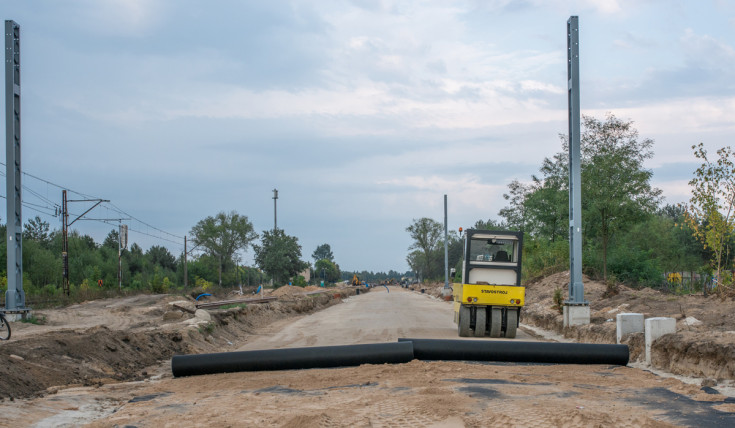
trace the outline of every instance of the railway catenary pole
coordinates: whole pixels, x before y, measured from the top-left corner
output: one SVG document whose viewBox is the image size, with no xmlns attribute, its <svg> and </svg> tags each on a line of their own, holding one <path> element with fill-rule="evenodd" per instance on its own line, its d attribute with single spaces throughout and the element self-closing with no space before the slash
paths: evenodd
<svg viewBox="0 0 735 428">
<path fill-rule="evenodd" d="M 448 255 L 448 234 L 447 211 L 447 196 L 445 193 L 444 198 L 444 253 L 445 275 L 445 283 L 444 288 L 447 289 L 449 288 L 449 278 Z"/>
<path fill-rule="evenodd" d="M 6 197 L 7 219 L 6 229 L 7 243 L 7 288 L 5 296 L 5 312 L 27 314 L 29 309 L 25 307 L 25 294 L 23 288 L 22 242 L 21 147 L 21 98 L 20 75 L 20 26 L 12 20 L 5 20 L 5 78 L 6 120 Z"/>
<path fill-rule="evenodd" d="M 569 299 L 564 302 L 564 326 L 584 324 L 589 324 L 590 319 L 589 302 L 584 300 L 584 291 L 582 277 L 581 188 L 580 109 L 579 47 L 579 27 L 578 16 L 571 16 L 567 22 L 568 86 L 569 160 L 569 230 L 570 252 L 570 270 Z"/>
<path fill-rule="evenodd" d="M 272 199 L 274 200 L 274 232 L 277 231 L 277 207 L 278 191 L 277 189 L 273 189 L 273 191 L 274 195 Z"/>
</svg>

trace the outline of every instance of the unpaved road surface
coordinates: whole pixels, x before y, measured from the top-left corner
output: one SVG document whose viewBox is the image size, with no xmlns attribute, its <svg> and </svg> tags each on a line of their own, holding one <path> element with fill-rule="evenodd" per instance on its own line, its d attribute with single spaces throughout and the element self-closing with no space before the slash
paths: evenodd
<svg viewBox="0 0 735 428">
<path fill-rule="evenodd" d="M 47 397 L 0 403 L 1 426 L 78 426 L 88 422 L 91 426 L 182 427 L 186 426 L 363 427 L 418 427 L 551 426 L 575 427 L 594 426 L 637 427 L 694 426 L 735 427 L 735 401 L 712 390 L 630 367 L 590 365 L 586 366 L 460 362 L 413 362 L 395 365 L 368 365 L 346 368 L 220 374 L 172 379 L 168 363 L 148 371 L 153 377 L 145 381 L 63 389 Z M 289 321 L 277 321 L 236 346 L 242 350 L 302 346 L 320 346 L 393 341 L 399 337 L 456 338 L 456 328 L 451 321 L 451 303 L 392 287 L 390 293 L 377 289 L 321 311 Z"/>
<path fill-rule="evenodd" d="M 285 325 L 278 325 L 275 333 L 263 335 L 243 346 L 238 350 L 252 350 L 284 348 L 394 342 L 399 338 L 410 338 L 457 339 L 457 326 L 453 322 L 453 307 L 449 303 L 430 296 L 409 292 L 397 287 L 391 287 L 389 292 L 385 287 L 377 287 L 369 293 L 349 298 L 342 303 L 296 321 L 290 321 Z M 517 340 L 531 340 L 528 334 L 519 330 Z"/>
</svg>

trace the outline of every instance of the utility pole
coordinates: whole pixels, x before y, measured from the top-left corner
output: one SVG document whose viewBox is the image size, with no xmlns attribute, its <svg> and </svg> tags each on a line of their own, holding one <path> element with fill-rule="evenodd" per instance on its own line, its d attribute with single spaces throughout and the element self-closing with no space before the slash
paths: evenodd
<svg viewBox="0 0 735 428">
<path fill-rule="evenodd" d="M 22 239 L 21 150 L 21 99 L 20 76 L 20 26 L 12 20 L 5 20 L 5 67 L 6 131 L 6 180 L 7 220 L 6 226 L 7 246 L 7 290 L 5 296 L 5 313 L 13 314 L 9 319 L 14 321 L 19 317 L 25 317 L 31 309 L 25 307 L 25 294 L 23 288 Z"/>
<path fill-rule="evenodd" d="M 274 232 L 277 231 L 277 207 L 278 191 L 277 189 L 273 189 L 274 197 L 273 195 L 274 205 Z"/>
<path fill-rule="evenodd" d="M 70 296 L 69 275 L 68 250 L 68 215 L 67 194 L 67 190 L 62 190 L 62 214 L 61 212 L 62 220 L 62 260 L 63 268 L 62 291 L 66 296 Z"/>
<path fill-rule="evenodd" d="M 585 325 L 590 323 L 590 311 L 589 302 L 585 301 L 582 277 L 581 188 L 581 159 L 580 136 L 580 90 L 579 67 L 579 28 L 577 16 L 571 16 L 567 22 L 568 68 L 569 157 L 569 230 L 570 252 L 570 270 L 569 299 L 565 301 L 563 306 L 564 326 Z"/>
<path fill-rule="evenodd" d="M 445 273 L 445 283 L 444 288 L 442 291 L 442 296 L 449 296 L 451 293 L 451 289 L 449 285 L 449 277 L 448 254 L 448 220 L 447 211 L 447 196 L 445 193 L 444 198 L 444 251 Z"/>
<path fill-rule="evenodd" d="M 63 291 L 65 295 L 69 296 L 70 292 L 69 279 L 68 246 L 68 228 L 73 224 L 100 204 L 104 202 L 110 202 L 109 200 L 97 199 L 69 200 L 67 198 L 67 192 L 64 188 L 62 191 L 62 252 L 63 274 Z M 70 223 L 68 221 L 69 214 L 68 207 L 68 202 L 95 202 L 95 204 L 80 215 Z"/>
<path fill-rule="evenodd" d="M 122 250 L 127 249 L 128 233 L 128 229 L 127 225 L 121 223 L 122 220 L 118 220 L 119 222 L 119 228 L 118 241 L 119 245 L 118 252 L 118 277 L 119 291 L 122 287 L 122 271 L 121 256 Z"/>
<path fill-rule="evenodd" d="M 184 253 L 183 257 L 184 269 L 184 288 L 188 288 L 188 281 L 187 260 L 187 237 L 185 234 L 184 239 Z"/>
</svg>

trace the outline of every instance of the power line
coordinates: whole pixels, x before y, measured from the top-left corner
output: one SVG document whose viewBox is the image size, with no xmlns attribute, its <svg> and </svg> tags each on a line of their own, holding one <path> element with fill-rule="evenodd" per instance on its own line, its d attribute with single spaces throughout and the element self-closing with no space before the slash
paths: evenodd
<svg viewBox="0 0 735 428">
<path fill-rule="evenodd" d="M 40 200 L 52 206 L 44 206 L 31 203 L 27 201 L 22 202 L 24 206 L 34 211 L 51 216 L 56 217 L 58 215 L 39 210 L 36 208 L 51 209 L 56 210 L 59 205 L 25 185 L 21 186 Z M 128 217 L 149 228 L 169 236 L 181 240 L 185 237 L 168 232 L 139 219 L 123 210 L 114 204 L 108 202 L 109 206 L 105 204 L 101 205 L 120 214 Z M 63 190 L 79 195 L 86 198 L 95 199 L 103 199 L 80 192 L 72 190 L 66 187 L 42 178 L 27 172 L 22 173 L 27 176 L 57 188 Z M 179 245 L 181 241 L 175 241 L 171 239 L 134 229 L 129 228 L 129 230 L 137 233 Z M 7 175 L 0 169 L 0 175 L 4 177 Z M 0 162 L 0 165 L 6 166 L 5 162 Z M 6 199 L 5 196 L 0 195 L 2 198 Z M 102 221 L 104 224 L 109 222 Z"/>
</svg>

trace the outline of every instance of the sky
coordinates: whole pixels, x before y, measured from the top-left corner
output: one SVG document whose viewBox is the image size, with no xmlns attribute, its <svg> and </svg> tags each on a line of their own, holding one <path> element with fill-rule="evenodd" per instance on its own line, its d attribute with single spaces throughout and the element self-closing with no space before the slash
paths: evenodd
<svg viewBox="0 0 735 428">
<path fill-rule="evenodd" d="M 449 230 L 471 227 L 478 219 L 498 218 L 508 183 L 515 179 L 528 183 L 544 159 L 562 150 L 559 134 L 567 132 L 566 24 L 572 14 L 580 17 L 581 113 L 603 119 L 608 112 L 634 123 L 642 138 L 654 139 L 654 155 L 646 165 L 669 204 L 688 201 L 688 184 L 698 164 L 690 146 L 702 142 L 711 153 L 732 142 L 735 129 L 735 3 L 727 1 L 625 0 L 464 0 L 239 1 L 149 0 L 0 0 L 3 20 L 15 20 L 21 28 L 22 151 L 24 218 L 39 216 L 58 229 L 61 223 L 53 214 L 61 201 L 60 186 L 75 191 L 69 199 L 101 198 L 111 200 L 89 213 L 88 218 L 106 219 L 129 218 L 130 240 L 142 246 L 165 245 L 175 256 L 183 252 L 183 238 L 199 220 L 226 210 L 247 216 L 258 232 L 274 228 L 273 189 L 278 189 L 277 225 L 299 239 L 305 261 L 320 244 L 329 243 L 341 270 L 405 271 L 411 239 L 405 229 L 416 219 L 427 216 L 443 223 L 443 196 L 447 194 Z M 71 227 L 101 242 L 113 226 L 98 221 L 79 221 Z M 80 214 L 92 203 L 70 202 L 70 212 Z M 243 254 L 243 263 L 253 264 L 251 248 Z"/>
</svg>

